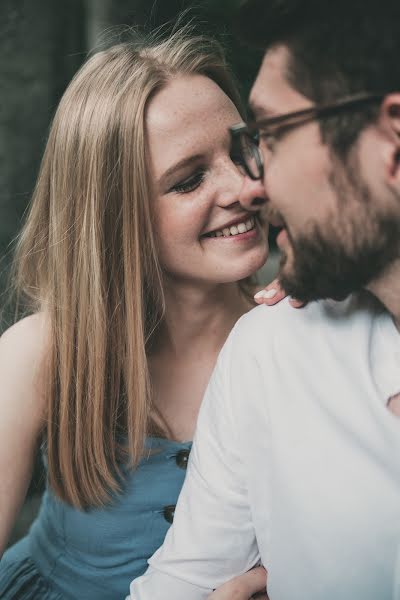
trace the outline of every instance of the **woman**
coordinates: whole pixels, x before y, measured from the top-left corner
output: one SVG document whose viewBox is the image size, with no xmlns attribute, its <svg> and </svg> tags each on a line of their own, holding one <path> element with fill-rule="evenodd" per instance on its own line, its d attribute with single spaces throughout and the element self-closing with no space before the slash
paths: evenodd
<svg viewBox="0 0 400 600">
<path fill-rule="evenodd" d="M 1 480 L 0 497 L 0 554 L 3 549 L 29 482 L 35 450 L 40 443 L 48 474 L 48 486 L 39 515 L 28 536 L 5 553 L 0 568 L 0 597 L 5 598 L 56 600 L 69 598 L 106 599 L 125 597 L 132 578 L 145 571 L 147 559 L 163 541 L 183 479 L 200 402 L 219 350 L 236 320 L 253 306 L 249 277 L 267 260 L 266 229 L 260 215 L 247 215 L 237 200 L 243 177 L 232 155 L 228 127 L 241 120 L 239 99 L 217 44 L 179 31 L 166 41 L 123 43 L 93 56 L 77 74 L 63 96 L 53 122 L 28 219 L 19 239 L 16 257 L 16 287 L 30 303 L 31 315 L 12 326 L 0 340 L 0 375 L 2 382 L 0 453 Z M 245 600 L 251 595 L 256 577 L 265 579 L 260 569 L 238 581 Z M 229 584 L 215 593 L 214 600 L 229 596 Z"/>
</svg>

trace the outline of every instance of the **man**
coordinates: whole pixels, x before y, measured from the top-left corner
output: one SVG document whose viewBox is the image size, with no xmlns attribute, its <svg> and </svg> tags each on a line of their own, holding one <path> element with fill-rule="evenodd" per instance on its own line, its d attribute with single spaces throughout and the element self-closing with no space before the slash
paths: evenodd
<svg viewBox="0 0 400 600">
<path fill-rule="evenodd" d="M 389 600 L 400 598 L 400 256 L 400 5 L 391 1 L 248 0 L 239 16 L 244 37 L 264 47 L 265 54 L 250 100 L 260 138 L 258 150 L 242 124 L 231 132 L 247 176 L 240 201 L 249 210 L 266 202 L 272 222 L 282 228 L 277 241 L 284 255 L 280 278 L 287 292 L 304 301 L 336 298 L 309 304 L 303 311 L 295 311 L 286 303 L 270 308 L 260 307 L 242 318 L 230 336 L 220 356 L 203 403 L 186 481 L 178 504 L 173 525 L 162 548 L 151 558 L 149 572 L 130 586 L 134 600 L 198 600 L 207 598 L 210 590 L 261 561 L 268 571 L 269 600 Z"/>
</svg>

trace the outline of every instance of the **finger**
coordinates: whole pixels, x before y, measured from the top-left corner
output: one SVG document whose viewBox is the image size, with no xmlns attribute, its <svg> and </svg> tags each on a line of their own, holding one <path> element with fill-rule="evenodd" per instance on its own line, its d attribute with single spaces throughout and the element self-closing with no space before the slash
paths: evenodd
<svg viewBox="0 0 400 600">
<path fill-rule="evenodd" d="M 244 574 L 233 579 L 224 584 L 212 593 L 208 598 L 208 600 L 247 600 L 254 594 L 258 592 L 265 591 L 266 583 L 266 570 L 262 567 L 257 567 Z"/>
<path fill-rule="evenodd" d="M 296 299 L 295 298 L 291 298 L 289 301 L 290 305 L 295 308 L 300 308 L 304 307 L 307 303 Z"/>
<path fill-rule="evenodd" d="M 285 298 L 286 294 L 279 284 L 277 280 L 273 280 L 270 284 L 260 291 L 254 296 L 256 303 L 261 304 L 273 305 Z"/>
</svg>

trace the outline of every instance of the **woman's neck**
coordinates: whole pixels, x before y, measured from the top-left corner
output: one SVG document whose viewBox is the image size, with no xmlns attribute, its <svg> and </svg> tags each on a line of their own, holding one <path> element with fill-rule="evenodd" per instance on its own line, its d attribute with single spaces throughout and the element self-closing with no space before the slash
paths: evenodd
<svg viewBox="0 0 400 600">
<path fill-rule="evenodd" d="M 237 283 L 232 283 L 204 286 L 200 286 L 167 282 L 165 291 L 166 307 L 165 316 L 158 332 L 156 342 L 153 348 L 156 353 L 171 352 L 177 356 L 188 353 L 195 349 L 197 353 L 201 347 L 208 348 L 208 350 L 218 352 L 236 321 L 253 306 L 251 302 L 242 292 Z"/>
</svg>

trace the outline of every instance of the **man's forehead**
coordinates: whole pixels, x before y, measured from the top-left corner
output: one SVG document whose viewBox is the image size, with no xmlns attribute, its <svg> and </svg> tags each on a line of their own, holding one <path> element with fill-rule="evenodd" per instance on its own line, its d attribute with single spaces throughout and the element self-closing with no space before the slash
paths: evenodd
<svg viewBox="0 0 400 600">
<path fill-rule="evenodd" d="M 250 107 L 253 114 L 257 120 L 267 117 L 298 109 L 303 105 L 305 107 L 309 105 L 309 101 L 292 87 L 286 77 L 289 58 L 289 52 L 285 45 L 280 45 L 274 47 L 269 50 L 265 54 L 256 79 L 251 91 L 249 101 Z"/>
<path fill-rule="evenodd" d="M 288 86 L 284 76 L 288 59 L 288 53 L 287 48 L 281 45 L 268 50 L 265 54 L 255 81 L 250 94 L 249 103 L 253 114 L 257 117 L 269 116 L 270 113 L 275 112 L 274 105 L 275 107 L 274 96 L 279 93 L 279 90 Z"/>
</svg>

